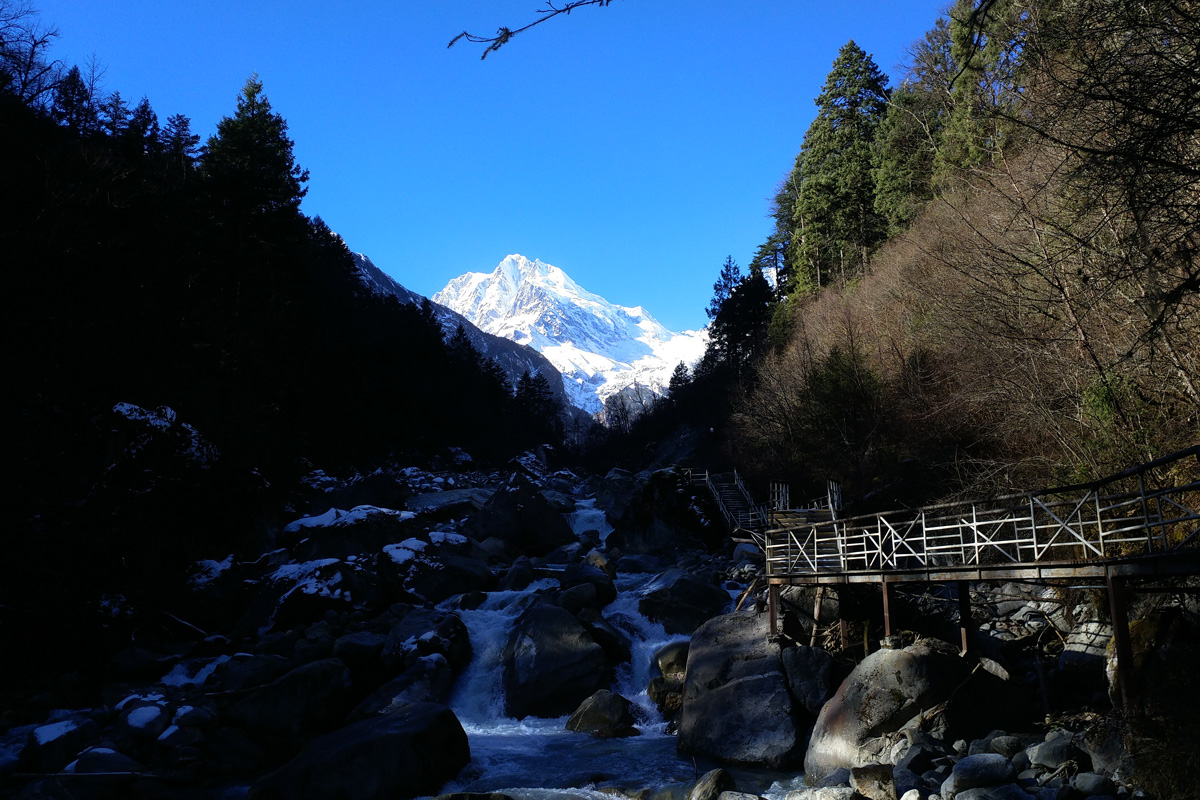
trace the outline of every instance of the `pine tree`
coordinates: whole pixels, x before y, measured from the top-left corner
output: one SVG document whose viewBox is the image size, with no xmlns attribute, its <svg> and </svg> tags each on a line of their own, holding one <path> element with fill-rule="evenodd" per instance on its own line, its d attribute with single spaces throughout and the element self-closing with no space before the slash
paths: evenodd
<svg viewBox="0 0 1200 800">
<path fill-rule="evenodd" d="M 774 295 L 760 269 L 752 269 L 749 274 L 736 286 L 721 306 L 709 329 L 709 342 L 700 370 L 706 373 L 723 370 L 737 380 L 748 379 L 753 364 L 767 347 L 767 333 L 773 310 Z"/>
<path fill-rule="evenodd" d="M 714 293 L 706 312 L 710 320 L 717 317 L 722 306 L 730 296 L 733 291 L 743 280 L 739 266 L 730 255 L 726 259 L 721 269 L 718 279 L 713 285 Z"/>
<path fill-rule="evenodd" d="M 292 140 L 287 136 L 287 124 L 283 117 L 273 111 L 268 99 L 263 93 L 263 83 L 254 75 L 247 80 L 237 101 L 237 109 L 233 117 L 225 117 L 217 124 L 217 133 L 208 140 L 206 153 L 203 160 L 203 172 L 223 201 L 238 211 L 255 213 L 296 212 L 307 191 L 303 186 L 310 174 L 295 163 Z"/>
<path fill-rule="evenodd" d="M 113 138 L 118 138 L 122 136 L 128 127 L 130 119 L 130 112 L 128 105 L 122 97 L 119 91 L 114 91 L 100 108 L 101 124 L 103 131 Z"/>
<path fill-rule="evenodd" d="M 556 400 L 547 379 L 540 373 L 532 374 L 527 370 L 519 377 L 514 397 L 514 403 L 519 414 L 524 418 L 526 425 L 537 441 L 532 443 L 560 442 L 563 437 L 563 426 L 560 418 L 561 404 Z"/>
<path fill-rule="evenodd" d="M 130 115 L 128 124 L 124 133 L 124 138 L 130 151 L 138 155 L 152 156 L 160 154 L 162 148 L 161 133 L 157 116 L 146 97 L 143 97 Z"/>
<path fill-rule="evenodd" d="M 778 234 L 773 232 L 765 242 L 758 247 L 755 254 L 750 263 L 750 271 L 759 270 L 772 283 L 778 294 L 788 279 L 788 267 L 786 255 L 788 241 Z"/>
<path fill-rule="evenodd" d="M 767 274 L 773 273 L 776 292 L 781 298 L 792 292 L 792 276 L 795 271 L 793 263 L 795 252 L 792 242 L 793 220 L 800 178 L 801 153 L 797 158 L 793 168 L 779 185 L 771 202 L 770 216 L 773 220 L 772 232 L 764 243 L 759 246 L 751 263 L 752 268 L 757 266 Z"/>
<path fill-rule="evenodd" d="M 912 64 L 903 82 L 891 95 L 888 110 L 876 133 L 872 164 L 876 189 L 875 210 L 887 220 L 889 236 L 904 229 L 933 194 L 934 165 L 948 119 L 951 105 L 951 83 L 954 73 L 948 21 L 942 16 L 911 52 Z"/>
<path fill-rule="evenodd" d="M 451 360 L 462 368 L 468 368 L 476 371 L 483 368 L 483 358 L 467 336 L 464 326 L 460 323 L 446 344 L 450 352 Z"/>
<path fill-rule="evenodd" d="M 1025 31 L 1022 19 L 1024 6 L 1012 0 L 994 0 L 976 5 L 975 0 L 957 0 L 950 13 L 949 33 L 950 53 L 956 67 L 953 79 L 952 103 L 936 165 L 937 179 L 942 181 L 955 170 L 969 169 L 986 162 L 997 147 L 1001 145 L 1008 127 L 995 112 L 1009 110 L 1020 96 L 1021 56 Z"/>
<path fill-rule="evenodd" d="M 877 129 L 886 112 L 887 80 L 867 53 L 863 52 L 852 40 L 841 49 L 821 93 L 816 99 L 818 114 L 805 136 L 798 162 L 799 186 L 793 209 L 791 246 L 795 249 L 796 274 L 790 277 L 797 289 L 814 289 L 830 281 L 836 273 L 843 277 L 862 268 L 871 249 L 883 239 L 886 229 L 884 220 L 874 209 L 875 188 L 871 170 L 872 145 Z"/>
<path fill-rule="evenodd" d="M 168 118 L 166 127 L 162 135 L 163 149 L 169 160 L 173 165 L 177 165 L 185 175 L 190 171 L 196 160 L 200 136 L 192 133 L 190 119 L 184 114 L 174 114 Z"/>
<path fill-rule="evenodd" d="M 89 135 L 97 130 L 99 122 L 95 105 L 95 99 L 78 66 L 73 66 L 59 83 L 55 90 L 51 113 L 54 120 L 79 135 Z"/>
<path fill-rule="evenodd" d="M 690 384 L 692 379 L 691 373 L 686 363 L 681 361 L 673 371 L 668 384 L 668 396 L 674 398 Z"/>
</svg>

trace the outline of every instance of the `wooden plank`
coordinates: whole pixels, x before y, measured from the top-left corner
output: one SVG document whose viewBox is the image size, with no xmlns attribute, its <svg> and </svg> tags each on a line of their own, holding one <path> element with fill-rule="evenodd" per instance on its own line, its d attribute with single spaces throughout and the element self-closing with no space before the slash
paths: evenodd
<svg viewBox="0 0 1200 800">
<path fill-rule="evenodd" d="M 893 593 L 894 583 L 884 580 L 881 585 L 882 600 L 883 604 L 884 628 L 884 636 L 889 637 L 893 635 L 892 623 L 891 616 L 895 599 Z"/>
<path fill-rule="evenodd" d="M 956 584 L 959 617 L 960 621 L 961 653 L 965 655 L 971 651 L 971 642 L 974 637 L 974 624 L 971 605 L 969 582 L 964 580 L 958 580 Z"/>
<path fill-rule="evenodd" d="M 816 589 L 813 616 L 813 628 L 810 643 L 810 647 L 814 647 L 817 645 L 818 631 L 820 624 L 820 618 L 822 602 L 826 588 L 822 586 Z"/>
<path fill-rule="evenodd" d="M 773 583 L 768 584 L 768 600 L 769 630 L 771 636 L 777 636 L 779 632 L 778 617 L 778 600 L 780 588 L 779 584 Z"/>
<path fill-rule="evenodd" d="M 1108 580 L 1108 591 L 1113 635 L 1117 661 L 1117 677 L 1122 699 L 1122 705 L 1127 718 L 1131 718 L 1137 712 L 1138 704 L 1135 695 L 1135 684 L 1132 674 L 1134 667 L 1129 631 L 1126 595 L 1124 577 L 1110 576 Z"/>
</svg>

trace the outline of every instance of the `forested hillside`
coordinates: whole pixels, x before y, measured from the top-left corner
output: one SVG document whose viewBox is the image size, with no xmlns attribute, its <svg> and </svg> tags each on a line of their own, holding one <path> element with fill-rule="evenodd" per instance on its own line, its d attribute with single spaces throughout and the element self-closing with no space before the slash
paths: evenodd
<svg viewBox="0 0 1200 800">
<path fill-rule="evenodd" d="M 187 115 L 173 113 L 162 126 L 148 98 L 131 106 L 118 92 L 99 91 L 95 69 L 65 68 L 53 60 L 51 32 L 25 4 L 0 2 L 0 170 L 6 190 L 0 200 L 0 247 L 6 268 L 3 363 L 5 388 L 0 426 L 9 460 L 3 494 L 9 516 L 0 585 L 6 618 L 35 630 L 43 616 L 90 624 L 77 613 L 103 591 L 153 594 L 192 558 L 253 546 L 301 476 L 314 469 L 363 471 L 399 458 L 425 463 L 463 448 L 483 462 L 499 462 L 556 434 L 548 389 L 530 379 L 517 389 L 461 335 L 446 341 L 430 310 L 376 295 L 364 286 L 346 244 L 319 219 L 299 211 L 309 173 L 296 163 L 284 116 L 273 109 L 257 76 L 230 90 L 231 110 L 202 147 Z M 154 430 L 178 440 L 174 449 L 146 443 Z"/>
<path fill-rule="evenodd" d="M 731 397 L 727 453 L 758 477 L 818 483 L 830 475 L 880 502 L 919 502 L 935 495 L 1083 481 L 1194 443 L 1200 406 L 1199 179 L 1200 10 L 1187 3 L 958 1 L 911 50 L 909 65 L 894 85 L 853 41 L 841 48 L 816 103 L 819 110 L 773 200 L 773 232 L 759 249 L 746 276 L 728 259 L 714 288 L 712 346 L 693 381 L 681 372 L 676 404 L 709 409 L 713 395 Z M 778 277 L 774 294 L 765 294 L 764 274 Z"/>
</svg>

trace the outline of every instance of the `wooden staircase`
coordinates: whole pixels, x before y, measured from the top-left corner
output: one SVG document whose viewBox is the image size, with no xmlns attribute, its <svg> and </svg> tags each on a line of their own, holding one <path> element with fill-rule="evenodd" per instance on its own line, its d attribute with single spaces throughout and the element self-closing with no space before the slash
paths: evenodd
<svg viewBox="0 0 1200 800">
<path fill-rule="evenodd" d="M 737 472 L 719 473 L 700 472 L 689 469 L 694 485 L 706 485 L 720 508 L 733 541 L 751 543 L 761 547 L 763 543 L 762 536 L 768 526 L 766 510 L 754 502 Z"/>
<path fill-rule="evenodd" d="M 754 513 L 754 507 L 737 480 L 735 472 L 711 474 L 710 479 L 714 493 L 726 513 L 728 519 L 733 519 L 735 527 L 760 533 L 766 528 Z"/>
</svg>

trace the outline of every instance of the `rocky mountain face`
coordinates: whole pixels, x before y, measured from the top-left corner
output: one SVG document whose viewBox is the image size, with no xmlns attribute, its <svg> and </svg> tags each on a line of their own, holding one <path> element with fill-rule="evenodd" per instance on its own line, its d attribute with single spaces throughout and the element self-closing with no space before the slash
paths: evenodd
<svg viewBox="0 0 1200 800">
<path fill-rule="evenodd" d="M 483 331 L 464 316 L 434 300 L 433 305 L 434 314 L 448 339 L 461 324 L 472 344 L 483 356 L 497 362 L 513 385 L 526 372 L 544 375 L 556 397 L 570 403 L 570 398 L 565 394 L 563 378 L 558 369 L 544 356 L 534 349 L 512 340 Z M 363 253 L 354 253 L 354 258 L 364 285 L 377 294 L 395 297 L 404 303 L 420 305 L 426 298 L 408 289 L 382 271 Z"/>
<path fill-rule="evenodd" d="M 563 375 L 568 397 L 573 404 L 593 414 L 601 413 L 606 399 L 629 387 L 645 388 L 659 395 L 665 393 L 672 371 L 682 361 L 692 365 L 702 356 L 708 336 L 702 331 L 670 332 L 643 308 L 618 306 L 582 288 L 557 267 L 519 255 L 509 255 L 490 273 L 467 273 L 452 280 L 432 299 L 465 317 L 486 332 L 528 346 L 543 354 Z"/>
</svg>

